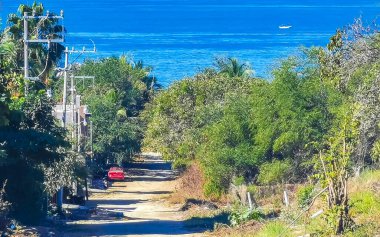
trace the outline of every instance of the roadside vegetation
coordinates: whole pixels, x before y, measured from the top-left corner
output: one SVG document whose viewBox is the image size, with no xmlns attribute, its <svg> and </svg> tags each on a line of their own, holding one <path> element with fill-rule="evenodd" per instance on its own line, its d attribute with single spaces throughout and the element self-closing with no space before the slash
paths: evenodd
<svg viewBox="0 0 380 237">
<path fill-rule="evenodd" d="M 177 81 L 156 96 L 143 113 L 147 126 L 143 143 L 145 149 L 160 152 L 164 158 L 173 162 L 174 167 L 193 170 L 183 174 L 177 195 L 192 199 L 192 191 L 199 198 L 227 203 L 236 202 L 247 208 L 247 191 L 251 194 L 255 207 L 249 211 L 229 209 L 235 224 L 242 225 L 252 219 L 263 225 L 255 236 L 294 236 L 299 226 L 316 227 L 305 232 L 319 235 L 344 234 L 348 236 L 373 236 L 360 234 L 370 229 L 376 232 L 380 226 L 369 219 L 363 222 L 363 215 L 375 207 L 380 193 L 376 190 L 352 190 L 355 180 L 373 175 L 378 171 L 364 171 L 378 168 L 379 118 L 379 39 L 376 29 L 363 26 L 359 18 L 352 26 L 337 31 L 326 48 L 301 48 L 298 54 L 282 61 L 272 72 L 272 81 L 254 77 L 253 71 L 248 65 L 231 58 L 216 60 L 215 67 L 207 69 L 193 77 Z M 286 205 L 299 205 L 295 208 L 284 207 L 284 190 L 291 202 Z M 318 211 L 317 217 L 309 218 Z M 263 215 L 255 214 L 258 210 Z M 363 208 L 360 214 L 357 210 Z"/>
<path fill-rule="evenodd" d="M 70 185 L 70 181 L 75 178 L 81 179 L 75 172 L 75 168 L 56 166 L 61 162 L 67 162 L 79 167 L 80 163 L 69 158 L 78 154 L 73 154 L 67 149 L 69 144 L 66 138 L 66 133 L 55 120 L 52 113 L 54 102 L 45 94 L 45 89 L 49 87 L 49 76 L 53 68 L 62 56 L 62 46 L 53 42 L 50 49 L 39 44 L 34 44 L 30 50 L 31 69 L 32 77 L 41 74 L 42 81 L 30 82 L 24 80 L 21 69 L 23 64 L 22 51 L 22 13 L 34 10 L 37 15 L 44 15 L 44 7 L 40 4 L 35 3 L 31 6 L 20 5 L 18 14 L 11 14 L 8 19 L 8 24 L 0 34 L 0 164 L 0 183 L 4 185 L 0 201 L 3 209 L 6 202 L 6 211 L 2 209 L 1 226 L 8 225 L 4 216 L 6 214 L 24 223 L 36 224 L 46 215 L 48 208 L 48 201 L 59 187 Z M 53 20 L 45 23 L 41 30 L 45 34 L 54 37 L 57 30 L 61 27 L 57 21 Z M 49 172 L 58 175 L 53 177 L 49 176 Z M 30 27 L 35 26 L 36 22 L 31 22 Z"/>
</svg>

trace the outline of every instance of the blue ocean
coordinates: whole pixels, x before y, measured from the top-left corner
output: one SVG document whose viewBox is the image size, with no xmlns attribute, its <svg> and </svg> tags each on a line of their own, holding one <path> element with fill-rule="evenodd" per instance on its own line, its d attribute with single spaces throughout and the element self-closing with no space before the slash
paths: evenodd
<svg viewBox="0 0 380 237">
<path fill-rule="evenodd" d="M 352 23 L 355 18 L 361 17 L 370 25 L 380 13 L 380 1 L 360 0 L 325 0 L 321 1 L 303 0 L 41 0 L 47 9 L 53 12 L 58 12 L 62 8 L 65 13 L 64 24 L 68 31 L 66 45 L 70 47 L 92 47 L 91 39 L 95 42 L 98 52 L 93 58 L 125 54 L 135 60 L 143 60 L 146 65 L 151 65 L 154 69 L 153 73 L 163 85 L 167 85 L 176 80 L 193 75 L 205 67 L 213 65 L 214 58 L 220 56 L 236 57 L 245 62 L 249 62 L 256 72 L 256 76 L 270 78 L 272 69 L 282 59 L 295 53 L 300 46 L 325 46 L 336 29 Z M 4 28 L 7 14 L 16 11 L 18 4 L 25 3 L 32 4 L 33 0 L 0 0 L 0 10 Z M 279 29 L 281 25 L 293 26 L 288 29 Z"/>
</svg>

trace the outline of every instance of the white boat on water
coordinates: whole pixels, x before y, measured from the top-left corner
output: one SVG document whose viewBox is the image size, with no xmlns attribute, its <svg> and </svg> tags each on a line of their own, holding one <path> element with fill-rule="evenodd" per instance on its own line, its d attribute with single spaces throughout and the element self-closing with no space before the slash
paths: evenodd
<svg viewBox="0 0 380 237">
<path fill-rule="evenodd" d="M 282 25 L 278 27 L 280 28 L 278 29 L 289 29 L 293 27 L 290 25 Z"/>
</svg>

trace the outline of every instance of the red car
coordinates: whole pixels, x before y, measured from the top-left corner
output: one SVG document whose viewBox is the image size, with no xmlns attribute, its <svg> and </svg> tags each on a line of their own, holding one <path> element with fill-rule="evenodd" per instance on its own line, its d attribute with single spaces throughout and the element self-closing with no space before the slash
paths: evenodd
<svg viewBox="0 0 380 237">
<path fill-rule="evenodd" d="M 111 167 L 108 172 L 107 176 L 109 181 L 123 181 L 125 179 L 124 172 L 123 168 L 119 167 Z"/>
</svg>

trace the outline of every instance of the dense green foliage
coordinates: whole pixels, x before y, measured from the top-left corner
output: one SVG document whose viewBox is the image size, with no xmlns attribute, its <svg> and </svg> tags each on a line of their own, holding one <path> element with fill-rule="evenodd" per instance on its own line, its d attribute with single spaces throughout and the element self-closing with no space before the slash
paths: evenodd
<svg viewBox="0 0 380 237">
<path fill-rule="evenodd" d="M 246 77 L 229 77 L 222 71 L 208 70 L 192 79 L 186 79 L 176 83 L 157 96 L 146 114 L 149 120 L 145 141 L 147 147 L 155 149 L 163 154 L 166 159 L 173 160 L 175 165 L 183 165 L 194 159 L 199 159 L 203 165 L 208 180 L 205 189 L 206 194 L 214 194 L 219 195 L 226 191 L 235 176 L 243 176 L 247 182 L 254 182 L 257 178 L 260 183 L 269 184 L 293 180 L 312 168 L 310 161 L 315 148 L 311 143 L 317 143 L 322 141 L 324 135 L 331 125 L 327 97 L 329 92 L 324 85 L 320 83 L 318 66 L 313 62 L 315 52 L 311 51 L 306 63 L 300 59 L 290 58 L 274 71 L 274 78 L 272 82 Z"/>
<path fill-rule="evenodd" d="M 61 176 L 75 176 L 74 169 L 67 173 L 62 169 L 55 170 L 55 181 L 59 186 L 52 187 L 50 175 L 46 171 L 53 167 L 58 163 L 67 160 L 69 144 L 66 140 L 66 132 L 59 126 L 52 113 L 54 102 L 48 98 L 45 91 L 48 84 L 51 71 L 58 61 L 62 52 L 62 45 L 52 44 L 50 48 L 42 44 L 32 44 L 29 53 L 31 63 L 30 68 L 31 76 L 40 76 L 41 81 L 33 82 L 27 82 L 20 73 L 23 62 L 22 41 L 22 13 L 35 10 L 36 15 L 45 14 L 42 4 L 35 3 L 31 6 L 21 5 L 18 14 L 10 14 L 8 24 L 4 31 L 0 33 L 0 184 L 7 180 L 5 190 L 4 199 L 11 204 L 10 215 L 20 221 L 26 223 L 38 223 L 46 213 L 48 194 L 54 194 L 60 187 L 72 185 L 71 183 L 60 180 Z M 49 38 L 57 38 L 56 33 L 62 29 L 55 20 L 46 20 L 41 25 L 40 32 Z M 30 20 L 30 31 L 37 25 L 37 20 Z M 32 33 L 29 37 L 36 37 Z M 28 83 L 28 88 L 24 86 Z"/>
<path fill-rule="evenodd" d="M 250 87 L 260 82 L 259 80 L 247 78 L 227 78 L 213 70 L 208 70 L 198 75 L 193 79 L 185 79 L 175 83 L 167 90 L 161 92 L 145 112 L 144 116 L 148 121 L 148 128 L 145 143 L 147 147 L 158 150 L 163 153 L 166 159 L 173 160 L 175 166 L 183 166 L 195 158 L 196 149 L 201 143 L 200 139 L 202 130 L 220 119 L 223 115 L 225 108 L 225 104 L 232 103 L 234 95 L 236 98 L 239 92 L 242 96 L 250 91 Z"/>
<path fill-rule="evenodd" d="M 138 117 L 145 104 L 150 98 L 157 86 L 153 78 L 148 76 L 150 68 L 144 67 L 141 62 L 135 64 L 129 61 L 124 57 L 118 58 L 108 58 L 97 61 L 86 61 L 77 71 L 77 75 L 88 75 L 95 76 L 94 85 L 92 81 L 87 81 L 83 83 L 77 83 L 77 93 L 81 95 L 83 99 L 83 103 L 88 105 L 89 109 L 92 114 L 91 118 L 94 127 L 93 136 L 95 157 L 98 163 L 103 164 L 107 162 L 115 163 L 119 163 L 130 160 L 132 155 L 140 150 L 140 141 L 142 137 L 142 129 L 141 122 Z"/>
<path fill-rule="evenodd" d="M 145 149 L 152 149 L 163 154 L 164 158 L 173 161 L 175 166 L 185 167 L 195 161 L 200 163 L 205 177 L 204 193 L 210 197 L 219 197 L 228 191 L 232 183 L 243 178 L 246 184 L 268 185 L 299 182 L 309 178 L 317 182 L 328 191 L 328 210 L 324 215 L 328 227 L 325 232 L 341 234 L 353 226 L 353 221 L 349 215 L 349 206 L 348 181 L 349 177 L 359 173 L 364 167 L 375 166 L 379 159 L 379 125 L 380 121 L 379 98 L 379 66 L 380 38 L 376 30 L 372 31 L 359 20 L 344 31 L 338 30 L 326 48 L 303 49 L 296 57 L 290 57 L 272 71 L 273 79 L 269 81 L 252 78 L 248 66 L 240 63 L 235 59 L 219 59 L 216 63 L 216 69 L 208 69 L 192 78 L 187 78 L 175 83 L 157 95 L 144 114 L 148 125 L 144 139 Z M 299 205 L 306 205 L 310 198 L 305 191 Z"/>
<path fill-rule="evenodd" d="M 13 101 L 12 107 L 9 111 L 8 124 L 0 127 L 0 139 L 5 155 L 1 160 L 0 165 L 0 181 L 8 180 L 6 191 L 6 199 L 13 204 L 11 214 L 18 219 L 26 222 L 37 221 L 44 215 L 43 208 L 46 202 L 44 192 L 45 188 L 43 184 L 45 179 L 43 167 L 49 166 L 56 161 L 64 158 L 64 153 L 60 151 L 60 147 L 65 147 L 67 144 L 64 139 L 64 134 L 62 130 L 56 126 L 52 114 L 52 102 L 47 99 L 45 93 L 34 93 L 30 91 L 27 97 L 22 97 L 23 101 L 16 105 Z"/>
</svg>

